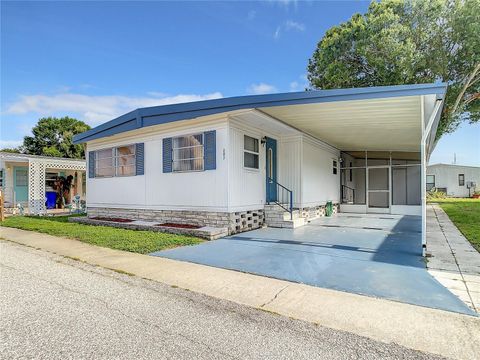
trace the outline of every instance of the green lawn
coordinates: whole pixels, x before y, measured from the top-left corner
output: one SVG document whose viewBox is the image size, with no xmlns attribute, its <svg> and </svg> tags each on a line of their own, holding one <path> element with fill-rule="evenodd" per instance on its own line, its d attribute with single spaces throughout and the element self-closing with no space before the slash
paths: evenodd
<svg viewBox="0 0 480 360">
<path fill-rule="evenodd" d="M 437 202 L 463 234 L 473 245 L 480 252 L 480 199 L 461 199 L 447 198 L 445 199 L 436 199 L 431 202 Z"/>
<path fill-rule="evenodd" d="M 150 231 L 139 231 L 115 228 L 104 226 L 95 226 L 68 222 L 68 216 L 48 217 L 11 216 L 7 218 L 0 224 L 3 226 L 16 228 L 44 233 L 51 235 L 65 237 L 79 240 L 83 242 L 99 246 L 120 250 L 144 254 L 164 249 L 180 246 L 197 244 L 203 241 L 199 238 L 188 236 L 170 234 Z"/>
</svg>

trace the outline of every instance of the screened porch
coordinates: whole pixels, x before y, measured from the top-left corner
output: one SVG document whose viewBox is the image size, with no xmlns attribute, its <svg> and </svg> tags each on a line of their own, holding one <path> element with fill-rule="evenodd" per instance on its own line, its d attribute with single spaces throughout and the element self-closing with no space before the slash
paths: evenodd
<svg viewBox="0 0 480 360">
<path fill-rule="evenodd" d="M 407 214 L 421 215 L 421 152 L 360 151 L 341 152 L 341 170 L 340 175 L 341 187 L 341 211 L 346 212 Z"/>
</svg>

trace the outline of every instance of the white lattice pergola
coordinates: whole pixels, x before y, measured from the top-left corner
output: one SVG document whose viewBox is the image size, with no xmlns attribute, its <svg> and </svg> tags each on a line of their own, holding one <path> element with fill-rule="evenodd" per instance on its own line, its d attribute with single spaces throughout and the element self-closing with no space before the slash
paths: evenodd
<svg viewBox="0 0 480 360">
<path fill-rule="evenodd" d="M 71 170 L 86 171 L 86 162 L 80 160 L 60 159 L 40 157 L 38 158 L 28 158 L 29 177 L 28 175 L 29 182 L 28 195 L 29 210 L 30 214 L 40 214 L 46 212 L 45 199 L 45 185 L 46 169 Z"/>
</svg>

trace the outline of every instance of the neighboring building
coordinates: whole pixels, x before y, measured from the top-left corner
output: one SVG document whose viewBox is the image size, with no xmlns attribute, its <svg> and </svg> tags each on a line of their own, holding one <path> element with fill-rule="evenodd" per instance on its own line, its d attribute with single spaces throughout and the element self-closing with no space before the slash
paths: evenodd
<svg viewBox="0 0 480 360">
<path fill-rule="evenodd" d="M 449 196 L 454 197 L 471 197 L 476 190 L 480 190 L 480 167 L 456 165 L 450 164 L 434 164 L 427 167 L 426 186 L 427 191 L 434 189 L 444 192 Z"/>
<path fill-rule="evenodd" d="M 305 218 L 323 215 L 327 201 L 332 201 L 340 211 L 366 213 L 410 214 L 425 215 L 425 166 L 434 147 L 435 134 L 446 90 L 445 83 L 329 90 L 236 97 L 138 109 L 74 137 L 75 143 L 87 143 L 88 156 L 87 203 L 89 216 L 111 216 L 227 227 L 230 234 L 264 225 L 294 227 L 304 224 Z"/>
<path fill-rule="evenodd" d="M 0 152 L 0 185 L 5 195 L 5 207 L 17 207 L 19 203 L 28 208 L 30 213 L 34 214 L 44 212 L 46 208 L 46 193 L 53 190 L 52 186 L 57 176 L 73 176 L 73 188 L 69 196 L 80 195 L 83 200 L 85 198 L 86 170 L 86 161 L 82 160 L 63 158 L 38 156 L 4 152 Z"/>
</svg>

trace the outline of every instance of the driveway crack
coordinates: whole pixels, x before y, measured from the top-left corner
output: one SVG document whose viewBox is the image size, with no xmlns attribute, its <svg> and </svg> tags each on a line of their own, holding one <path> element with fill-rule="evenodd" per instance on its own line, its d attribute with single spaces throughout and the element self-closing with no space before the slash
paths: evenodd
<svg viewBox="0 0 480 360">
<path fill-rule="evenodd" d="M 281 293 L 291 285 L 287 285 L 281 289 L 269 300 L 260 306 L 260 308 L 264 308 L 266 306 L 270 304 L 275 300 L 277 299 L 277 298 L 280 294 Z"/>
</svg>

